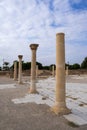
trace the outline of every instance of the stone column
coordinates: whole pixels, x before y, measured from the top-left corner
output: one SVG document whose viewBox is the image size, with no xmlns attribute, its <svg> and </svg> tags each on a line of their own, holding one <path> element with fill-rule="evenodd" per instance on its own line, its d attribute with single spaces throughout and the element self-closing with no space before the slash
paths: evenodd
<svg viewBox="0 0 87 130">
<path fill-rule="evenodd" d="M 19 61 L 19 66 L 18 79 L 18 83 L 21 84 L 22 84 L 22 58 L 23 56 L 22 55 L 18 55 Z"/>
<path fill-rule="evenodd" d="M 31 44 L 30 47 L 32 52 L 32 56 L 31 67 L 31 84 L 30 88 L 29 93 L 38 93 L 38 91 L 36 89 L 36 52 L 38 45 L 39 44 Z"/>
<path fill-rule="evenodd" d="M 55 76 L 55 66 L 53 64 L 52 69 L 52 74 L 54 78 Z"/>
<path fill-rule="evenodd" d="M 66 76 L 70 75 L 69 74 L 69 70 L 67 65 L 66 67 Z"/>
<path fill-rule="evenodd" d="M 18 77 L 17 74 L 17 61 L 14 61 L 14 80 L 16 81 Z"/>
<path fill-rule="evenodd" d="M 38 76 L 38 65 L 36 65 L 36 79 Z"/>
<path fill-rule="evenodd" d="M 55 113 L 61 115 L 70 113 L 70 110 L 66 107 L 66 103 L 65 99 L 66 101 L 65 88 L 65 44 L 64 35 L 65 37 L 64 33 L 60 33 L 56 34 L 56 99 L 55 104 L 52 109 Z"/>
</svg>

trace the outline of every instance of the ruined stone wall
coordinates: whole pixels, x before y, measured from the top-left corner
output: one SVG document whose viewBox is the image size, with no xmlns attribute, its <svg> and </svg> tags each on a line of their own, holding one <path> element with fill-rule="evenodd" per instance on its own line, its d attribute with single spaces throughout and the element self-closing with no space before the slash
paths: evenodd
<svg viewBox="0 0 87 130">
<path fill-rule="evenodd" d="M 2 76 L 13 77 L 13 71 L 0 71 L 0 76 Z"/>
<path fill-rule="evenodd" d="M 76 70 L 69 70 L 69 75 L 76 75 L 87 74 L 87 69 L 80 69 Z"/>
</svg>

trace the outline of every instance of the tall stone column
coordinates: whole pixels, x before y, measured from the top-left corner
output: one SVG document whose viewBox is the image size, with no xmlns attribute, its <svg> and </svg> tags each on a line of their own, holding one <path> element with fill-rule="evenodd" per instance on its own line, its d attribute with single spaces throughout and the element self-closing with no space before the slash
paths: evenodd
<svg viewBox="0 0 87 130">
<path fill-rule="evenodd" d="M 17 74 L 17 61 L 14 61 L 14 80 L 16 81 L 18 77 Z"/>
<path fill-rule="evenodd" d="M 55 66 L 53 64 L 52 69 L 52 74 L 54 78 L 55 76 L 55 69 L 54 68 Z"/>
<path fill-rule="evenodd" d="M 22 58 L 23 56 L 22 55 L 18 55 L 19 61 L 19 68 L 18 79 L 18 83 L 21 84 L 22 84 Z"/>
<path fill-rule="evenodd" d="M 36 89 L 36 53 L 37 47 L 40 45 L 36 44 L 31 44 L 30 47 L 32 52 L 32 56 L 31 67 L 31 84 L 30 88 L 29 93 L 38 93 L 38 91 Z"/>
<path fill-rule="evenodd" d="M 70 110 L 66 107 L 66 103 L 65 99 L 66 101 L 65 88 L 65 44 L 64 35 L 65 37 L 64 33 L 60 33 L 56 34 L 56 99 L 55 104 L 52 109 L 55 113 L 61 115 L 70 113 Z"/>
</svg>

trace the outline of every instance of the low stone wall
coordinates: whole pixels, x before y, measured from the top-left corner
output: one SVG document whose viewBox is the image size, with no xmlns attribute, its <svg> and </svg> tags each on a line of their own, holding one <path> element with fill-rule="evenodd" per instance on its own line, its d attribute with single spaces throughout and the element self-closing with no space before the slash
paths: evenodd
<svg viewBox="0 0 87 130">
<path fill-rule="evenodd" d="M 31 71 L 29 70 L 24 70 L 23 72 L 22 70 L 22 75 L 25 76 L 30 76 L 31 75 Z"/>
<path fill-rule="evenodd" d="M 69 75 L 76 75 L 87 74 L 87 69 L 80 69 L 76 70 L 69 70 Z M 52 75 L 52 71 L 46 70 L 38 70 L 38 76 L 42 76 L 41 75 L 43 76 L 48 75 Z M 2 76 L 13 77 L 13 70 L 12 72 L 10 71 L 0 71 L 0 76 Z M 31 74 L 31 70 L 25 70 L 27 71 L 23 71 L 23 76 L 30 76 Z M 55 71 L 55 73 L 56 73 L 56 72 Z"/>
<path fill-rule="evenodd" d="M 87 74 L 87 69 L 80 69 L 76 70 L 69 70 L 69 75 L 76 75 Z"/>
<path fill-rule="evenodd" d="M 5 76 L 9 74 L 9 71 L 0 71 L 0 76 Z"/>
<path fill-rule="evenodd" d="M 52 75 L 52 72 L 47 70 L 38 70 L 38 76 L 39 76 Z M 23 71 L 23 76 L 30 76 L 31 74 L 31 70 L 27 70 Z"/>
<path fill-rule="evenodd" d="M 13 70 L 12 72 L 10 71 L 0 71 L 0 76 L 6 76 L 12 78 L 13 78 Z"/>
</svg>

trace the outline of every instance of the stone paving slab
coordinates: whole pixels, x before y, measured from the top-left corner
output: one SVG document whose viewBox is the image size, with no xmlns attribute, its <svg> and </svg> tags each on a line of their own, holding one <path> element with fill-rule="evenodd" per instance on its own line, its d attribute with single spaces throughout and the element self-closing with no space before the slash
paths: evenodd
<svg viewBox="0 0 87 130">
<path fill-rule="evenodd" d="M 72 113 L 68 115 L 64 115 L 65 118 L 70 121 L 74 122 L 76 124 L 81 126 L 82 125 L 87 125 L 87 84 L 85 83 L 86 84 L 74 83 L 66 83 L 66 99 L 67 107 L 71 109 L 72 111 Z M 11 102 L 14 103 L 15 108 L 17 104 L 20 106 L 22 105 L 20 104 L 26 104 L 27 107 L 28 104 L 27 103 L 45 104 L 46 104 L 51 107 L 52 106 L 54 105 L 55 97 L 55 78 L 47 78 L 49 79 L 39 80 L 38 80 L 36 84 L 37 84 L 37 88 L 39 92 L 39 95 L 34 94 L 36 95 L 28 94 L 28 93 L 26 94 L 25 92 L 24 96 L 21 96 L 16 95 L 15 98 L 11 98 Z M 3 91 L 4 93 L 4 89 L 7 90 L 8 88 L 12 90 L 13 87 L 14 89 L 13 91 L 14 93 L 18 86 L 18 84 L 16 87 L 16 84 L 0 84 L 0 87 Z M 20 90 L 21 92 L 21 89 L 24 89 L 22 85 L 21 87 Z M 79 105 L 82 104 L 82 106 Z M 7 104 L 6 108 L 8 106 Z M 30 81 L 29 84 L 30 86 Z M 19 94 L 21 95 L 21 93 Z M 4 99 L 3 101 L 5 101 Z M 2 130 L 4 130 L 3 128 Z M 6 128 L 5 130 L 7 130 Z"/>
<path fill-rule="evenodd" d="M 0 89 L 5 89 L 12 88 L 16 88 L 16 84 L 2 84 L 1 86 L 0 84 Z"/>
<path fill-rule="evenodd" d="M 70 114 L 66 116 L 63 116 L 70 121 L 74 122 L 75 123 L 78 125 L 82 125 L 87 124 L 87 101 L 86 103 L 87 95 L 86 96 L 87 88 L 87 84 L 73 83 L 66 83 L 66 99 L 67 107 L 71 109 L 72 110 L 72 114 Z M 13 102 L 17 104 L 18 103 L 23 103 L 34 102 L 38 104 L 46 104 L 50 106 L 51 108 L 54 104 L 55 100 L 55 79 L 53 78 L 47 78 L 49 79 L 39 80 L 37 83 L 37 88 L 39 92 L 39 95 L 35 94 L 28 94 L 24 96 L 26 97 L 22 97 L 18 99 L 19 98 L 15 99 L 12 99 Z M 45 100 L 42 99 L 45 97 Z M 79 105 L 82 103 L 82 106 Z"/>
<path fill-rule="evenodd" d="M 72 113 L 73 114 L 65 115 L 64 116 L 65 118 L 70 121 L 78 125 L 86 125 L 87 123 L 87 121 L 78 115 L 76 115 Z"/>
</svg>

